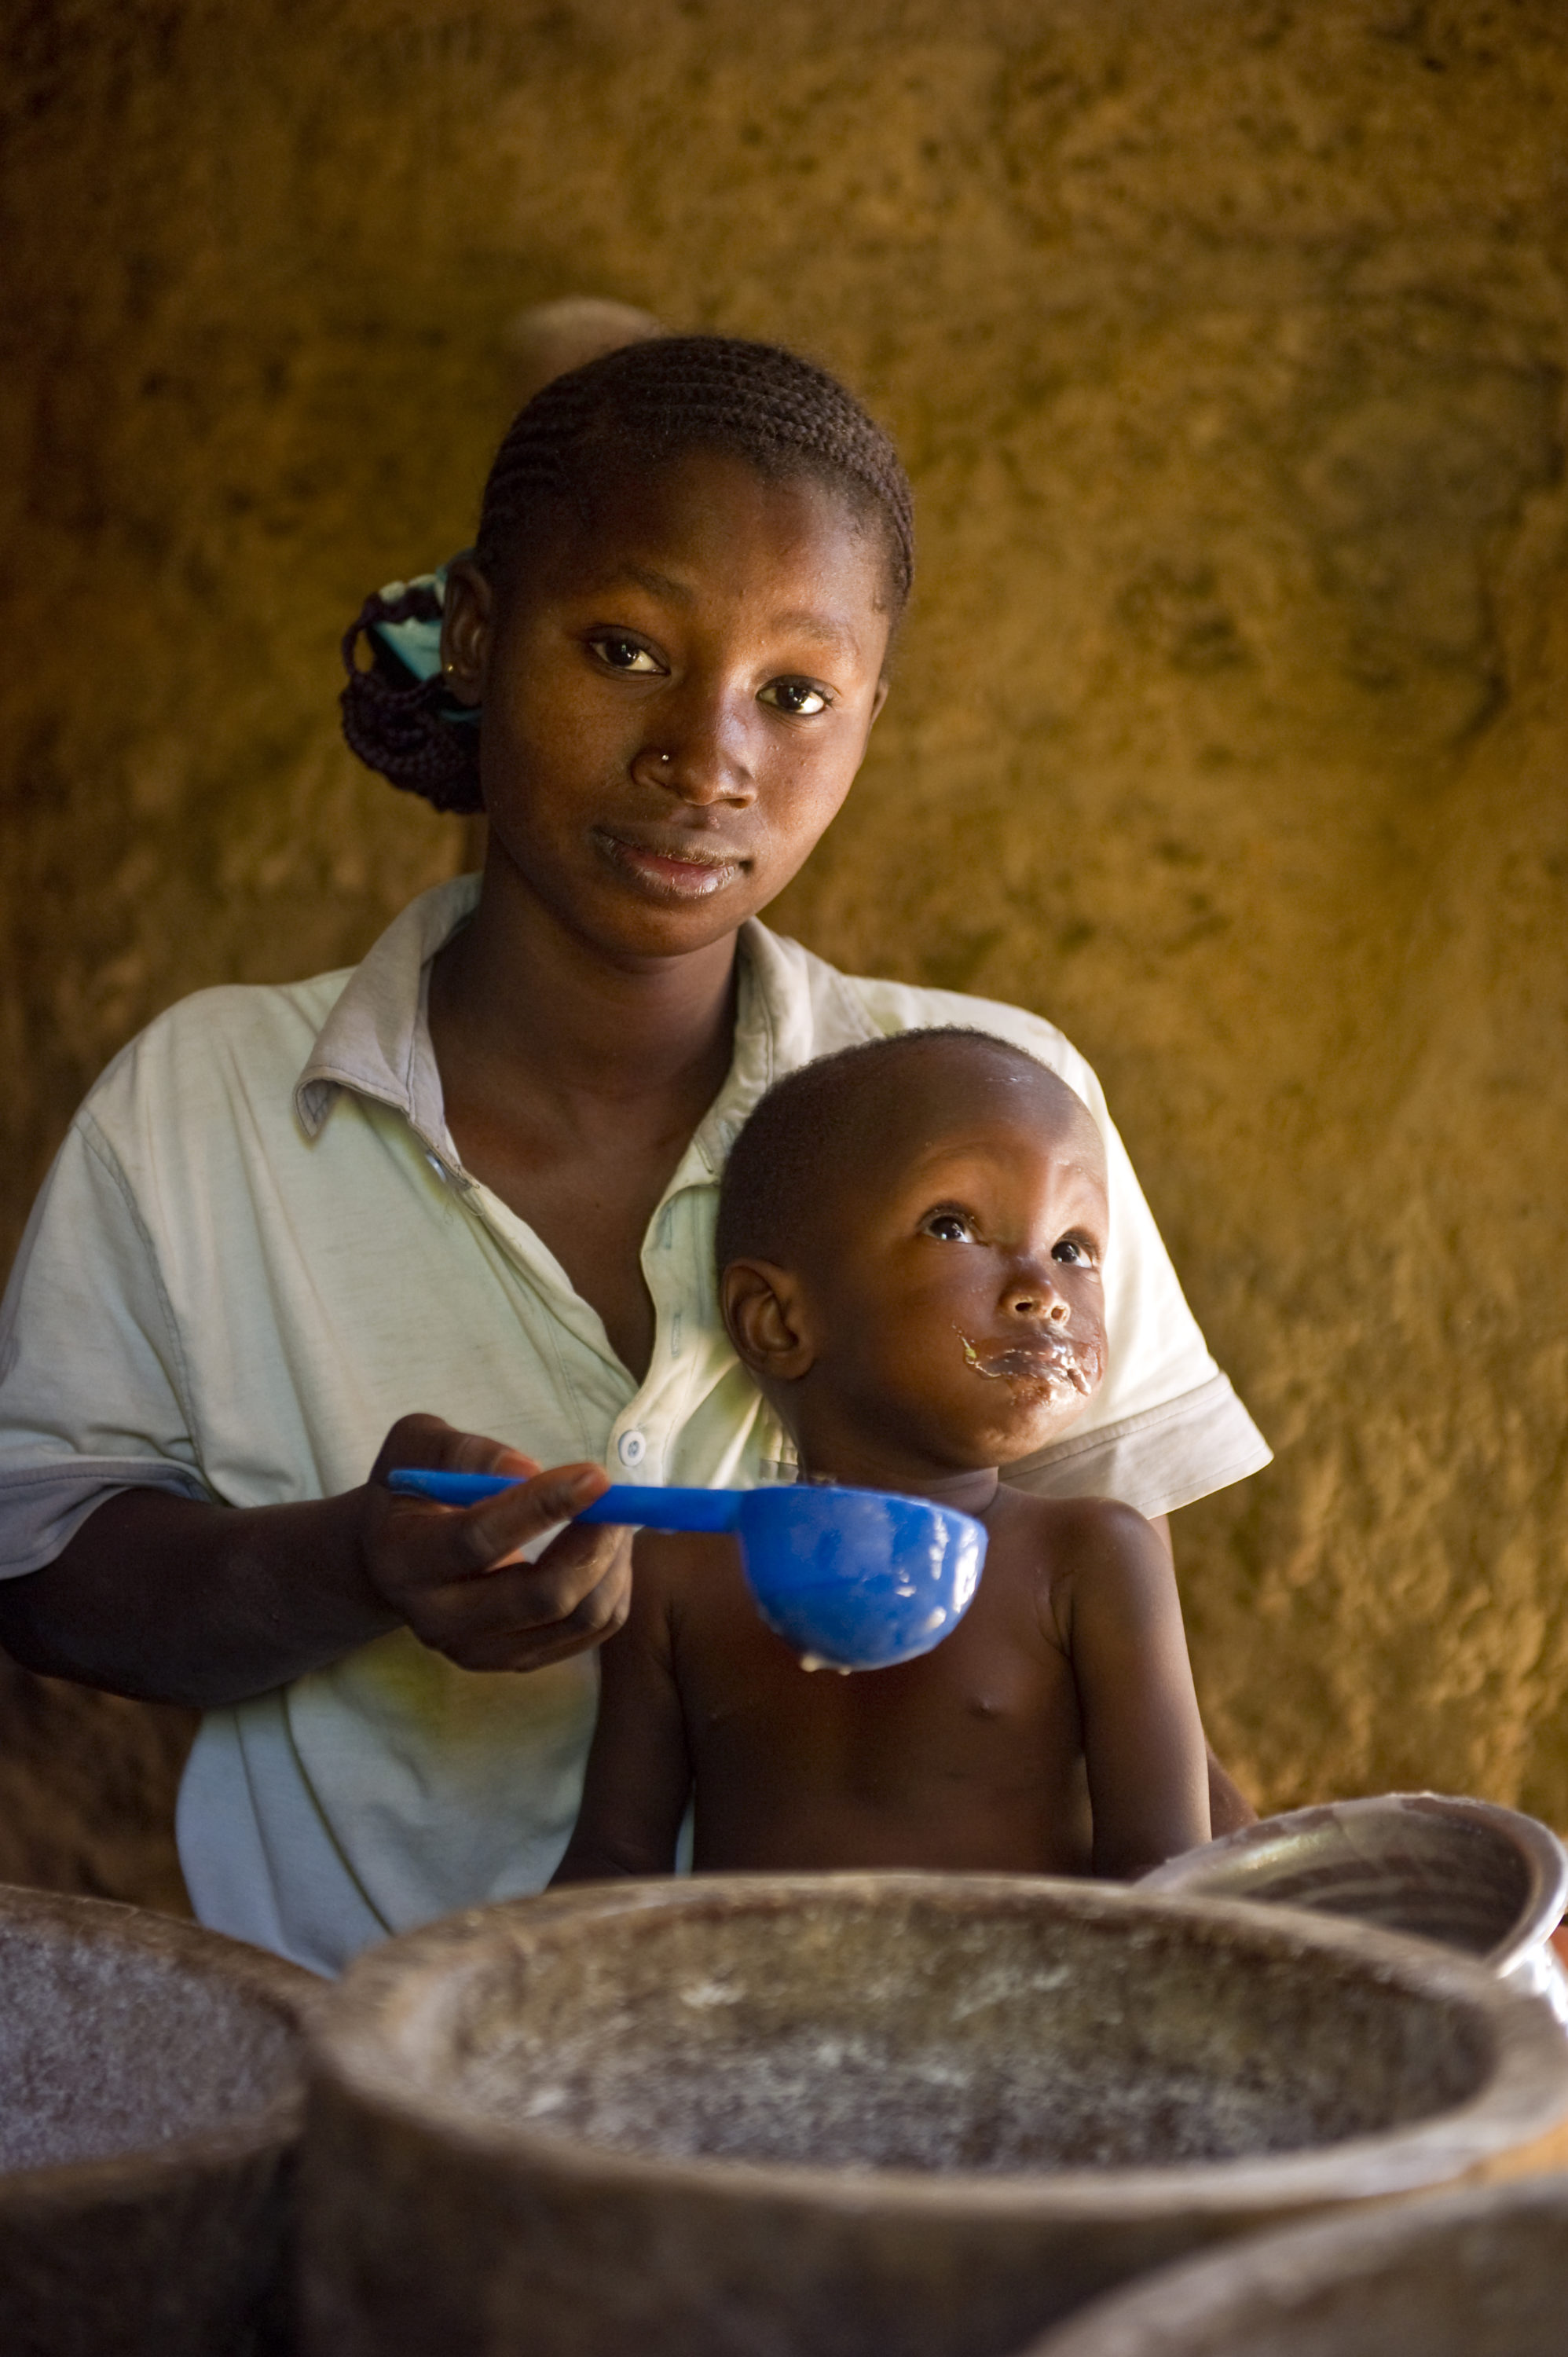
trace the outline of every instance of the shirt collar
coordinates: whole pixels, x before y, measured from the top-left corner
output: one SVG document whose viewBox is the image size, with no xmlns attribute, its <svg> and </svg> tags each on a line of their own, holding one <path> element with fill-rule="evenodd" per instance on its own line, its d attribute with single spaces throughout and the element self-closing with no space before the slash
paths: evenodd
<svg viewBox="0 0 1568 2357">
<path fill-rule="evenodd" d="M 427 1149 L 455 1162 L 426 1014 L 430 963 L 474 910 L 480 877 L 468 874 L 424 892 L 395 919 L 349 978 L 316 1040 L 294 1089 L 297 1115 L 308 1136 L 319 1135 L 341 1088 L 401 1111 Z M 874 1035 L 875 1028 L 842 976 L 800 947 L 751 919 L 741 928 L 736 1018 L 731 1067 L 718 1096 L 700 1124 L 665 1196 L 716 1179 L 739 1128 L 772 1082 L 819 1055 Z"/>
<path fill-rule="evenodd" d="M 427 1147 L 449 1154 L 440 1083 L 425 1016 L 429 963 L 471 913 L 478 899 L 479 877 L 467 874 L 421 894 L 395 919 L 350 975 L 319 1033 L 295 1086 L 295 1101 L 299 1121 L 312 1138 L 323 1128 L 339 1089 L 347 1089 L 400 1110 Z"/>
<path fill-rule="evenodd" d="M 741 928 L 737 1006 L 732 1062 L 724 1085 L 698 1127 L 667 1192 L 673 1195 L 683 1186 L 717 1180 L 737 1134 L 763 1094 L 779 1079 L 818 1056 L 873 1036 L 875 1029 L 839 974 L 793 942 L 752 919 Z"/>
</svg>

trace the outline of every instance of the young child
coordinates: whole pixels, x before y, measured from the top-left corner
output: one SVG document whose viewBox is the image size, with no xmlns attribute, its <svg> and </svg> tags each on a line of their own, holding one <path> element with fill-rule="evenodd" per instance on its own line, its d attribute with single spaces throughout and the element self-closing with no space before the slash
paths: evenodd
<svg viewBox="0 0 1568 2357">
<path fill-rule="evenodd" d="M 1210 1836 L 1204 1744 L 1169 1554 L 1140 1513 L 1105 1499 L 1047 1500 L 1005 1486 L 996 1469 L 1057 1439 L 1098 1388 L 1107 1364 L 1101 1275 L 1109 1240 L 1104 1151 L 1091 1115 L 1068 1085 L 1027 1054 L 981 1033 L 927 1029 L 850 1048 L 796 1071 L 764 1098 L 736 1143 L 720 1192 L 718 1243 L 723 1313 L 736 1351 L 798 1443 L 802 1477 L 926 1495 L 982 1518 L 990 1539 L 980 1591 L 956 1631 L 921 1660 L 854 1676 L 810 1675 L 756 1615 L 731 1539 L 640 1534 L 628 1621 L 602 1651 L 602 1701 L 579 1821 L 556 1880 L 671 1871 L 687 1798 L 694 1792 L 698 1870 L 901 1867 L 1132 1876 Z"/>
</svg>

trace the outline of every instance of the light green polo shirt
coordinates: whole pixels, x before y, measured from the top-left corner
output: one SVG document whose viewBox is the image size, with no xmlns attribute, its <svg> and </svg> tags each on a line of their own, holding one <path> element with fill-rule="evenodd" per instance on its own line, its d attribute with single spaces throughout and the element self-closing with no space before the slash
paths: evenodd
<svg viewBox="0 0 1568 2357">
<path fill-rule="evenodd" d="M 641 1262 L 658 1317 L 652 1361 L 640 1384 L 617 1359 L 597 1316 L 528 1224 L 463 1169 L 446 1126 L 425 1013 L 430 960 L 476 903 L 477 878 L 428 891 L 398 918 L 358 968 L 287 986 L 216 988 L 176 1005 L 116 1058 L 81 1109 L 35 1210 L 0 1316 L 0 1576 L 21 1576 L 51 1561 L 87 1513 L 121 1488 L 148 1483 L 242 1507 L 328 1496 L 361 1482 L 394 1419 L 424 1409 L 553 1462 L 595 1458 L 623 1481 L 742 1485 L 787 1476 L 787 1442 L 736 1361 L 717 1316 L 712 1254 L 717 1176 L 740 1123 L 773 1079 L 822 1053 L 882 1033 L 956 1022 L 1013 1039 L 1062 1073 L 1101 1122 L 1110 1162 L 1109 1375 L 1079 1426 L 1014 1477 L 1057 1493 L 1114 1493 L 1155 1514 L 1246 1475 L 1268 1460 L 1267 1448 L 1205 1348 L 1089 1067 L 1053 1028 L 1026 1012 L 950 994 L 847 977 L 755 921 L 745 927 L 734 1063 L 649 1224 Z M 538 1889 L 553 1870 L 573 1824 L 597 1694 L 593 1654 L 526 1675 L 478 1674 L 458 1669 L 400 1631 L 283 1689 L 206 1715 L 181 1787 L 177 1835 L 188 1888 L 202 1921 L 329 1973 L 370 1942 L 460 1907 Z"/>
</svg>

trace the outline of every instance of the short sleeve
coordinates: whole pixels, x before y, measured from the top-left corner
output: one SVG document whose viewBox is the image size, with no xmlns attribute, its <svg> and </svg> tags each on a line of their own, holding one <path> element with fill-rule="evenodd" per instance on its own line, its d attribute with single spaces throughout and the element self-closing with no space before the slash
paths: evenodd
<svg viewBox="0 0 1568 2357">
<path fill-rule="evenodd" d="M 162 1286 L 154 1244 L 120 1163 L 89 1111 L 76 1120 L 34 1207 L 0 1310 L 0 1577 L 21 1576 L 52 1561 L 92 1509 L 117 1490 L 148 1484 L 200 1499 L 208 1494 L 199 1475 L 178 1338 Z"/>
</svg>

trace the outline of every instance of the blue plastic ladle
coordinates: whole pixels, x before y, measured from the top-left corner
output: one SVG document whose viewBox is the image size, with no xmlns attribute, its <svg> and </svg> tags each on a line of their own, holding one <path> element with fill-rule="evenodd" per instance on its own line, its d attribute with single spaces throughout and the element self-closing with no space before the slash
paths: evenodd
<svg viewBox="0 0 1568 2357">
<path fill-rule="evenodd" d="M 804 1666 L 852 1670 L 879 1669 L 920 1657 L 951 1631 L 973 1600 L 983 1563 L 988 1534 L 975 1518 L 927 1500 L 839 1486 L 802 1484 L 744 1491 L 616 1485 L 575 1518 L 581 1522 L 689 1532 L 732 1532 L 738 1539 L 745 1575 L 762 1620 L 799 1654 Z M 515 1478 L 398 1469 L 387 1477 L 392 1491 L 467 1507 L 515 1484 Z"/>
</svg>

